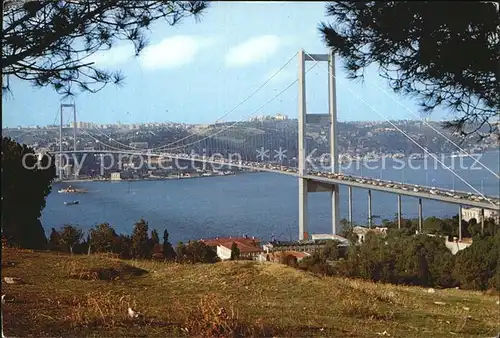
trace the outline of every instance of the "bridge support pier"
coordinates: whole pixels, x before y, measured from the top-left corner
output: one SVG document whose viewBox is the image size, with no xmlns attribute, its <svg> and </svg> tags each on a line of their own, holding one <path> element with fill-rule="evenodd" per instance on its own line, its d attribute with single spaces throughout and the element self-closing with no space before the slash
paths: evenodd
<svg viewBox="0 0 500 338">
<path fill-rule="evenodd" d="M 459 205 L 458 222 L 459 222 L 458 227 L 459 241 L 463 240 L 462 239 L 462 205 Z"/>
<path fill-rule="evenodd" d="M 349 224 L 352 228 L 353 224 L 353 215 L 352 196 L 352 187 L 350 186 L 348 186 L 348 218 Z"/>
<path fill-rule="evenodd" d="M 397 195 L 398 199 L 398 208 L 397 215 L 398 229 L 401 229 L 401 222 L 402 210 L 402 206 L 401 195 Z"/>
<path fill-rule="evenodd" d="M 60 104 L 60 115 L 59 138 L 59 163 L 58 174 L 60 179 L 62 179 L 63 174 L 65 166 L 62 165 L 63 161 L 63 155 L 62 153 L 63 149 L 62 145 L 63 123 L 64 125 L 63 118 L 64 108 L 72 108 L 73 112 L 73 149 L 76 154 L 77 147 L 77 140 L 76 136 L 77 132 L 77 127 L 76 108 L 75 104 Z M 76 166 L 75 168 L 74 177 L 77 178 Z"/>
<path fill-rule="evenodd" d="M 306 160 L 306 129 L 307 123 L 321 123 L 328 120 L 330 131 L 330 146 L 331 172 L 337 172 L 338 168 L 338 160 L 336 138 L 336 125 L 337 121 L 336 110 L 336 99 L 334 54 L 319 54 L 310 55 L 305 53 L 304 50 L 299 50 L 298 57 L 298 83 L 299 87 L 298 104 L 298 162 L 299 184 L 299 240 L 305 240 L 309 238 L 308 228 L 307 205 L 307 194 L 310 192 L 329 192 L 331 196 L 332 220 L 332 233 L 336 234 L 340 233 L 339 193 L 339 184 L 326 184 L 312 181 L 303 177 L 307 175 Z M 305 61 L 327 61 L 329 66 L 328 86 L 329 114 L 307 114 L 306 101 Z"/>
<path fill-rule="evenodd" d="M 369 228 L 372 228 L 372 205 L 371 190 L 368 190 L 368 224 Z"/>
<path fill-rule="evenodd" d="M 59 179 L 63 180 L 62 179 L 63 173 L 63 163 L 62 165 L 63 159 L 62 151 L 63 149 L 62 141 L 63 127 L 63 106 L 61 103 L 60 110 L 60 117 L 59 136 L 59 164 L 58 173 Z"/>
<path fill-rule="evenodd" d="M 422 233 L 423 227 L 422 203 L 422 199 L 420 198 L 419 198 L 418 215 L 418 219 L 419 233 Z"/>
<path fill-rule="evenodd" d="M 299 178 L 299 240 L 303 240 L 308 238 L 308 219 L 307 215 L 308 209 L 308 180 L 303 178 Z"/>
<path fill-rule="evenodd" d="M 340 226 L 339 203 L 340 198 L 339 197 L 339 190 L 340 186 L 338 185 L 332 185 L 331 188 L 331 199 L 332 221 L 332 234 L 340 234 L 341 232 Z"/>
<path fill-rule="evenodd" d="M 485 216 L 484 209 L 483 207 L 481 210 L 481 235 L 484 235 L 484 220 Z"/>
<path fill-rule="evenodd" d="M 328 90 L 329 124 L 330 144 L 331 172 L 335 173 L 339 172 L 339 168 L 337 146 L 337 133 L 336 129 L 337 123 L 336 90 L 335 63 L 335 58 L 333 52 L 328 55 L 326 55 L 328 64 Z M 339 194 L 340 186 L 335 184 L 332 188 L 331 198 L 332 222 L 332 234 L 341 234 L 340 221 L 340 206 L 339 204 L 340 198 Z"/>
</svg>

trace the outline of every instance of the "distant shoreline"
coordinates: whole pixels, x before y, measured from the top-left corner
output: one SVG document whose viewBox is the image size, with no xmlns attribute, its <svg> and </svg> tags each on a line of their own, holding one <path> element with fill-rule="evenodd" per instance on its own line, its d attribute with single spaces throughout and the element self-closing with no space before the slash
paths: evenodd
<svg viewBox="0 0 500 338">
<path fill-rule="evenodd" d="M 206 176 L 198 175 L 200 176 L 178 177 L 161 177 L 149 178 L 127 179 L 114 180 L 108 179 L 97 179 L 93 178 L 83 179 L 69 179 L 61 181 L 56 181 L 52 183 L 72 183 L 95 182 L 120 182 L 143 181 L 154 181 L 177 180 L 192 179 L 201 178 L 220 177 L 233 176 L 245 173 L 250 173 L 254 171 L 248 171 L 250 172 L 239 172 L 228 175 L 214 175 Z"/>
</svg>

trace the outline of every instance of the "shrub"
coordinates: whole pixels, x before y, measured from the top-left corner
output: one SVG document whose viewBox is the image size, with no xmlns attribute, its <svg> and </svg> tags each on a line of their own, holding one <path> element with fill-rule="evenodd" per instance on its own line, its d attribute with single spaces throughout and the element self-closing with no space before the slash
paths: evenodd
<svg viewBox="0 0 500 338">
<path fill-rule="evenodd" d="M 391 283 L 427 286 L 451 287 L 457 284 L 452 274 L 454 267 L 454 257 L 444 245 L 444 240 L 440 237 L 431 237 L 424 235 L 408 235 L 403 231 L 391 230 L 386 237 L 368 233 L 363 244 L 349 247 L 346 253 L 341 252 L 336 243 L 328 243 L 323 249 L 316 252 L 311 256 L 306 258 L 297 266 L 301 269 L 323 275 L 339 275 L 349 277 L 357 277 L 370 280 Z M 494 278 L 491 283 L 496 283 Z"/>
<path fill-rule="evenodd" d="M 235 260 L 239 259 L 240 255 L 240 251 L 236 243 L 234 242 L 233 241 L 231 248 L 231 255 L 230 260 Z"/>
<path fill-rule="evenodd" d="M 500 265 L 500 233 L 492 237 L 480 237 L 476 238 L 471 246 L 457 253 L 454 269 L 454 275 L 461 288 L 468 289 L 474 289 L 485 290 L 489 287 L 498 288 L 499 273 Z"/>
<path fill-rule="evenodd" d="M 293 255 L 289 254 L 285 254 L 280 257 L 280 263 L 286 265 L 294 267 L 298 266 L 298 262 L 296 257 Z"/>
</svg>

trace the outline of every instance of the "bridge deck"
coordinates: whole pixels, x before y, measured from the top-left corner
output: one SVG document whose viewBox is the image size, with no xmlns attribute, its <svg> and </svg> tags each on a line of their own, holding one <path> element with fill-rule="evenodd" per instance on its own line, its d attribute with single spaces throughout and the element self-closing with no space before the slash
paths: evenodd
<svg viewBox="0 0 500 338">
<path fill-rule="evenodd" d="M 143 155 L 164 157 L 167 159 L 171 159 L 188 161 L 211 164 L 219 166 L 234 167 L 259 171 L 290 175 L 297 177 L 301 177 L 318 182 L 335 185 L 344 185 L 359 188 L 425 199 L 466 206 L 476 207 L 493 210 L 500 210 L 500 199 L 497 197 L 487 197 L 482 201 L 468 199 L 473 196 L 480 197 L 476 194 L 472 194 L 465 192 L 453 192 L 462 198 L 456 198 L 449 196 L 445 196 L 438 194 L 432 194 L 429 192 L 432 188 L 419 185 L 419 189 L 424 191 L 403 190 L 402 187 L 415 186 L 412 184 L 380 180 L 364 177 L 350 176 L 349 179 L 362 179 L 371 182 L 375 181 L 383 185 L 357 182 L 348 179 L 332 178 L 309 174 L 303 176 L 299 175 L 295 168 L 288 168 L 284 170 L 282 166 L 267 163 L 249 162 L 234 163 L 215 161 L 209 159 L 197 158 L 193 158 L 172 154 L 162 154 L 142 152 L 140 153 L 134 153 L 123 151 L 93 151 L 81 150 L 75 152 L 79 153 L 101 153 L 126 154 L 138 156 Z M 442 189 L 433 189 L 439 193 L 450 192 L 450 190 Z M 399 187 L 387 187 L 388 183 Z M 75 153 L 74 151 L 65 151 L 62 153 Z M 54 152 L 55 155 L 60 152 Z"/>
</svg>

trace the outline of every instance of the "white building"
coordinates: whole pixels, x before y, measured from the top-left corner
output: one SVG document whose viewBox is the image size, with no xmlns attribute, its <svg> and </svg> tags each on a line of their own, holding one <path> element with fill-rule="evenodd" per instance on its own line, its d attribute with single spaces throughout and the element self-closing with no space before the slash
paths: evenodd
<svg viewBox="0 0 500 338">
<path fill-rule="evenodd" d="M 90 122 L 77 121 L 76 124 L 76 128 L 81 129 L 79 128 L 86 129 L 93 128 L 93 124 L 94 123 Z M 74 128 L 74 121 L 70 122 L 70 127 L 73 128 Z"/>
<path fill-rule="evenodd" d="M 274 119 L 279 121 L 288 120 L 288 116 L 280 114 L 279 112 L 278 115 L 277 113 Z"/>
<path fill-rule="evenodd" d="M 311 240 L 315 241 L 316 240 L 335 240 L 340 242 L 340 243 L 345 245 L 349 245 L 349 241 L 344 237 L 338 235 L 332 234 L 311 234 Z"/>
<path fill-rule="evenodd" d="M 236 244 L 240 252 L 240 258 L 257 259 L 258 255 L 264 251 L 260 245 L 260 240 L 253 237 L 233 237 L 209 239 L 200 240 L 210 247 L 216 248 L 217 256 L 222 260 L 229 260 L 231 257 L 231 248 L 234 242 Z"/>
<path fill-rule="evenodd" d="M 445 241 L 445 245 L 450 251 L 454 256 L 457 252 L 462 250 L 468 247 L 472 244 L 472 241 L 457 241 L 459 240 L 455 238 L 451 241 L 449 241 L 446 237 Z"/>
<path fill-rule="evenodd" d="M 257 116 L 250 118 L 250 121 L 256 121 L 256 122 L 269 120 L 282 121 L 288 120 L 290 118 L 286 115 L 282 115 L 284 114 L 277 113 L 275 116 L 267 115 L 263 115 Z"/>
<path fill-rule="evenodd" d="M 462 207 L 462 219 L 468 222 L 472 219 L 474 218 L 479 224 L 482 220 L 482 209 L 473 207 L 469 208 L 464 207 L 463 209 Z M 498 211 L 492 210 L 484 209 L 484 215 L 485 219 L 493 218 L 494 219 L 496 223 L 500 223 L 500 216 Z"/>
<path fill-rule="evenodd" d="M 121 173 L 119 172 L 115 172 L 111 173 L 111 180 L 113 181 L 117 181 L 121 180 Z"/>
<path fill-rule="evenodd" d="M 385 235 L 387 232 L 387 227 L 376 227 L 371 229 L 369 228 L 358 226 L 353 227 L 353 229 L 354 234 L 356 234 L 360 243 L 364 242 L 366 234 L 371 231 L 377 234 L 381 235 Z"/>
<path fill-rule="evenodd" d="M 223 245 L 218 245 L 216 249 L 217 255 L 221 260 L 229 260 L 231 257 L 231 249 Z"/>
</svg>

